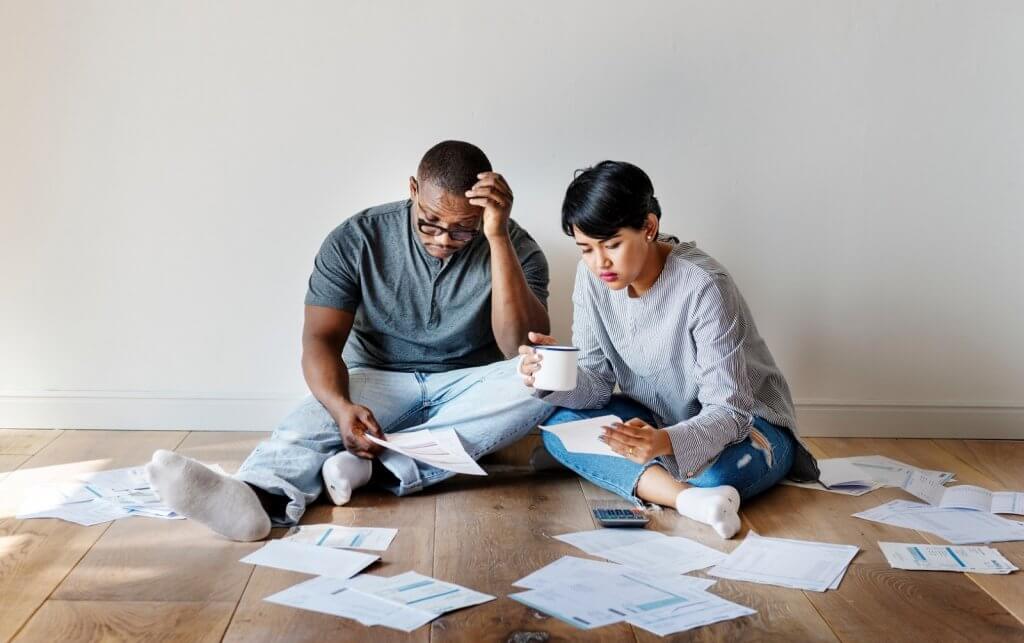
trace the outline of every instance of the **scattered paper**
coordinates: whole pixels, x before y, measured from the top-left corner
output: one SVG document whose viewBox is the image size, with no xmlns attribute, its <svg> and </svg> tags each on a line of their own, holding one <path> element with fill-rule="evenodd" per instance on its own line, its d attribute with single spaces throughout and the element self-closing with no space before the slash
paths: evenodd
<svg viewBox="0 0 1024 643">
<path fill-rule="evenodd" d="M 860 549 L 856 546 L 786 539 L 762 537 L 750 531 L 747 537 L 725 560 L 708 571 L 709 575 L 725 578 L 819 592 L 837 588 L 848 566 Z"/>
<path fill-rule="evenodd" d="M 756 610 L 729 601 L 710 593 L 705 592 L 700 594 L 692 594 L 687 602 L 674 605 L 669 605 L 640 614 L 631 615 L 626 622 L 660 636 L 664 636 L 723 621 L 756 614 Z"/>
<path fill-rule="evenodd" d="M 510 598 L 579 628 L 587 630 L 619 622 L 626 621 L 652 631 L 679 631 L 703 624 L 753 613 L 750 609 L 732 603 L 694 587 L 686 588 L 667 586 L 672 581 L 665 577 L 640 576 L 635 571 L 602 577 L 599 582 L 581 580 L 561 585 L 553 584 L 511 595 Z M 726 603 L 736 609 L 723 609 Z"/>
<path fill-rule="evenodd" d="M 242 558 L 239 562 L 341 579 L 347 579 L 359 572 L 377 560 L 379 556 L 342 549 L 320 547 L 312 544 L 282 540 L 272 540 L 263 547 Z"/>
<path fill-rule="evenodd" d="M 366 433 L 366 438 L 383 447 L 434 467 L 458 473 L 473 475 L 487 475 L 485 471 L 468 455 L 453 428 L 446 429 L 425 430 L 388 434 L 386 441 Z"/>
<path fill-rule="evenodd" d="M 361 549 L 380 551 L 387 550 L 399 530 L 391 528 L 353 527 L 325 524 L 298 525 L 291 529 L 282 540 L 306 543 L 327 547 Z"/>
<path fill-rule="evenodd" d="M 684 573 L 705 568 L 720 562 L 726 558 L 726 554 L 687 538 L 666 536 L 659 532 L 643 529 L 617 528 L 607 528 L 560 535 L 557 539 L 577 547 L 590 554 L 642 570 L 656 570 L 665 572 Z"/>
<path fill-rule="evenodd" d="M 604 416 L 547 426 L 541 425 L 541 429 L 549 432 L 558 437 L 567 451 L 577 453 L 585 453 L 623 458 L 625 457 L 615 452 L 599 438 L 603 433 L 603 427 L 609 425 L 622 422 L 620 417 L 613 415 Z"/>
<path fill-rule="evenodd" d="M 437 618 L 436 614 L 394 603 L 361 591 L 356 588 L 370 589 L 377 581 L 367 583 L 367 579 L 387 579 L 364 574 L 350 580 L 321 577 L 314 578 L 286 589 L 264 599 L 269 602 L 290 607 L 324 613 L 354 620 L 366 626 L 382 625 L 407 632 L 411 632 Z"/>
<path fill-rule="evenodd" d="M 646 572 L 619 564 L 580 558 L 573 556 L 564 556 L 559 559 L 513 583 L 513 585 L 529 589 L 541 589 L 546 587 L 564 585 L 568 586 L 582 583 L 598 585 L 616 582 L 619 576 L 628 576 L 631 580 L 652 583 L 670 591 L 705 590 L 715 584 L 716 580 L 683 575 L 671 572 Z"/>
<path fill-rule="evenodd" d="M 904 487 L 912 475 L 916 474 L 941 485 L 953 478 L 954 473 L 920 469 L 899 461 L 878 455 L 870 455 L 817 460 L 821 472 L 820 481 L 810 482 L 796 482 L 784 479 L 781 484 L 854 496 L 860 496 L 882 487 Z"/>
<path fill-rule="evenodd" d="M 916 472 L 908 480 L 903 488 L 909 493 L 935 506 L 998 513 L 1024 514 L 1024 493 L 1016 492 L 995 492 L 973 485 L 960 485 L 952 487 L 944 487 L 933 479 Z"/>
<path fill-rule="evenodd" d="M 1018 569 L 995 549 L 982 546 L 954 546 L 879 542 L 879 546 L 892 568 L 911 570 L 948 571 L 993 574 L 1007 574 Z"/>
<path fill-rule="evenodd" d="M 439 615 L 444 613 L 494 600 L 494 596 L 485 594 L 454 584 L 445 582 L 410 571 L 387 579 L 364 591 L 382 599 Z"/>
<path fill-rule="evenodd" d="M 865 511 L 853 514 L 857 518 L 934 534 L 956 545 L 1024 540 L 1024 524 L 997 516 L 988 512 L 936 507 L 925 504 L 908 501 L 896 500 Z"/>
<path fill-rule="evenodd" d="M 143 466 L 137 466 L 80 474 L 75 481 L 48 484 L 33 490 L 23 501 L 17 513 L 18 519 L 55 518 L 87 526 L 122 518 L 138 516 L 167 519 L 184 519 L 164 504 L 150 486 Z M 205 465 L 220 474 L 227 475 L 218 465 Z"/>
<path fill-rule="evenodd" d="M 388 578 L 364 574 L 348 579 L 318 577 L 288 588 L 264 599 L 269 602 L 287 606 L 330 614 L 355 620 L 367 626 L 379 625 L 410 632 L 432 621 L 445 612 L 493 600 L 495 597 L 411 572 Z"/>
</svg>

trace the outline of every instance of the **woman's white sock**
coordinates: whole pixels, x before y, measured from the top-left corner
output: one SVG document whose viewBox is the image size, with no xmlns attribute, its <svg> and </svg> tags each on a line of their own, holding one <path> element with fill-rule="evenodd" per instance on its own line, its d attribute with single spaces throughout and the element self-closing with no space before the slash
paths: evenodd
<svg viewBox="0 0 1024 643">
<path fill-rule="evenodd" d="M 346 451 L 343 451 L 326 460 L 322 468 L 322 473 L 327 492 L 335 505 L 341 506 L 348 503 L 354 490 L 368 483 L 372 474 L 372 460 L 360 458 Z"/>
<path fill-rule="evenodd" d="M 677 511 L 682 515 L 697 521 L 710 525 L 723 539 L 730 539 L 738 532 L 741 524 L 738 514 L 740 499 L 738 492 L 734 487 L 726 485 L 708 488 L 690 487 L 679 492 L 675 501 Z"/>
</svg>

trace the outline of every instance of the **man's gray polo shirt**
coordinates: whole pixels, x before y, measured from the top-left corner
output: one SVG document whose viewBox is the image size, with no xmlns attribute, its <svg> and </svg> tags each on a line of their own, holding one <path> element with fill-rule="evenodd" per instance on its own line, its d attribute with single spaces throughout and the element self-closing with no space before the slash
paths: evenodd
<svg viewBox="0 0 1024 643">
<path fill-rule="evenodd" d="M 489 244 L 482 233 L 446 261 L 429 256 L 418 237 L 411 219 L 409 200 L 372 207 L 347 219 L 329 234 L 316 257 L 305 301 L 307 305 L 324 306 L 356 313 L 353 328 L 342 354 L 348 366 L 403 371 L 439 372 L 487 364 L 503 359 L 491 326 L 491 270 Z M 534 239 L 514 221 L 509 222 L 510 237 L 530 288 L 546 307 L 549 277 L 546 259 Z"/>
</svg>

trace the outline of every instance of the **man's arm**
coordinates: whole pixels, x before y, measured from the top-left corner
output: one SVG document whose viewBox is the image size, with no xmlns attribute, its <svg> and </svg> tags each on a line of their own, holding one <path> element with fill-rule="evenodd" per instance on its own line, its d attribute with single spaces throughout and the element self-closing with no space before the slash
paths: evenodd
<svg viewBox="0 0 1024 643">
<path fill-rule="evenodd" d="M 302 339 L 302 368 L 305 379 L 313 395 L 327 410 L 339 426 L 347 450 L 362 457 L 371 457 L 380 451 L 381 447 L 365 439 L 362 434 L 367 432 L 383 439 L 383 434 L 370 409 L 354 404 L 350 399 L 348 369 L 341 356 L 341 352 L 350 333 L 355 318 L 352 312 L 322 306 L 306 305 Z"/>
<path fill-rule="evenodd" d="M 470 199 L 470 203 L 484 208 L 484 233 L 490 246 L 492 281 L 491 321 L 496 344 L 507 358 L 516 354 L 520 345 L 526 343 L 529 331 L 546 334 L 550 332 L 550 322 L 547 310 L 527 284 L 526 278 L 509 234 L 508 223 L 512 205 L 512 192 L 502 176 L 492 172 L 480 174 L 480 181 L 466 194 Z"/>
</svg>

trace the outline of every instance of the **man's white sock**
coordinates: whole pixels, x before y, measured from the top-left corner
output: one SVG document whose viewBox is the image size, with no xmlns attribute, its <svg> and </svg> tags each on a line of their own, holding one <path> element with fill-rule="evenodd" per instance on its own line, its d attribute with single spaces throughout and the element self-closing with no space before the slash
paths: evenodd
<svg viewBox="0 0 1024 643">
<path fill-rule="evenodd" d="M 322 468 L 322 473 L 326 489 L 331 499 L 335 505 L 341 506 L 348 503 L 354 490 L 368 483 L 372 473 L 372 461 L 353 455 L 345 450 L 326 460 Z"/>
<path fill-rule="evenodd" d="M 741 524 L 738 514 L 740 503 L 740 497 L 735 488 L 727 485 L 707 488 L 693 487 L 685 489 L 678 494 L 675 503 L 677 511 L 682 515 L 692 519 L 712 526 L 723 539 L 730 539 L 738 532 Z"/>
<path fill-rule="evenodd" d="M 215 472 L 196 460 L 165 450 L 158 450 L 154 454 L 151 461 L 145 468 L 147 476 L 153 488 L 164 503 L 178 513 L 201 523 L 221 535 L 232 540 L 243 541 L 261 540 L 267 536 L 271 528 L 271 521 L 255 492 L 247 483 Z"/>
</svg>

